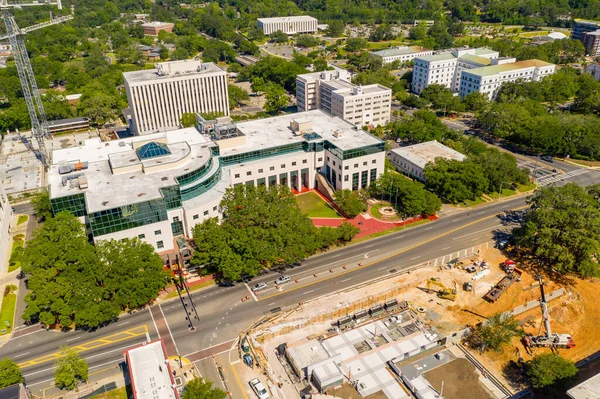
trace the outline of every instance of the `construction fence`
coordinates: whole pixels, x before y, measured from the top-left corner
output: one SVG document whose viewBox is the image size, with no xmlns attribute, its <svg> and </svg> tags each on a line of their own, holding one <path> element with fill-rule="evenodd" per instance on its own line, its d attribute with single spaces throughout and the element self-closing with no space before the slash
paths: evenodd
<svg viewBox="0 0 600 399">
<path fill-rule="evenodd" d="M 521 314 L 534 308 L 540 306 L 540 300 L 534 300 L 530 301 L 524 305 L 520 305 L 509 312 L 514 316 Z M 565 288 L 561 288 L 545 296 L 548 302 L 561 296 L 565 293 Z"/>
</svg>

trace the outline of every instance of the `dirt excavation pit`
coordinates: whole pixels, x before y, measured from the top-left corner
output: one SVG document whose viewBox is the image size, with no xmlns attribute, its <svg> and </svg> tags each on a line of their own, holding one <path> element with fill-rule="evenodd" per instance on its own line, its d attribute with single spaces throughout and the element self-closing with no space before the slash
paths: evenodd
<svg viewBox="0 0 600 399">
<path fill-rule="evenodd" d="M 440 392 L 443 383 L 443 395 L 444 399 L 489 399 L 493 398 L 486 390 L 479 381 L 479 377 L 473 364 L 466 359 L 459 358 L 429 371 L 423 374 L 424 378 L 431 384 L 433 388 Z"/>
</svg>

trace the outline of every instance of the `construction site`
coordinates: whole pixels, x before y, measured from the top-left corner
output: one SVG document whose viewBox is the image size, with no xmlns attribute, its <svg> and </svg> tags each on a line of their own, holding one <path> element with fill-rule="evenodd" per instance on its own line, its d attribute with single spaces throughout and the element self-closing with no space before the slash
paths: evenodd
<svg viewBox="0 0 600 399">
<path fill-rule="evenodd" d="M 568 285 L 560 285 L 544 277 L 542 281 L 545 301 L 540 302 L 542 296 L 540 284 L 541 276 L 530 274 L 496 248 L 483 249 L 467 258 L 431 266 L 423 265 L 408 272 L 366 283 L 304 303 L 261 322 L 260 326 L 247 331 L 245 337 L 251 349 L 249 354 L 260 367 L 244 369 L 246 379 L 260 375 L 268 384 L 274 397 L 288 397 L 319 392 L 341 398 L 399 398 L 415 396 L 425 398 L 502 398 L 509 397 L 527 388 L 522 378 L 518 379 L 505 372 L 507 363 L 530 360 L 534 355 L 553 350 L 576 362 L 597 351 L 600 333 L 597 328 L 600 311 L 594 304 L 598 283 L 588 280 L 571 280 Z M 516 338 L 501 351 L 478 351 L 470 348 L 464 339 L 472 327 L 498 312 L 508 312 L 514 315 L 527 333 L 525 339 Z"/>
</svg>

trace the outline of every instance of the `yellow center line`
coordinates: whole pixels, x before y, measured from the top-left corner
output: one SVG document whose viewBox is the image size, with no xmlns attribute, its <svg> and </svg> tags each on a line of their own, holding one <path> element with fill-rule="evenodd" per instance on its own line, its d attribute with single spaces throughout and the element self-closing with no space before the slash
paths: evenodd
<svg viewBox="0 0 600 399">
<path fill-rule="evenodd" d="M 370 266 L 377 264 L 411 250 L 419 247 L 443 237 L 451 234 L 486 220 L 496 217 L 498 215 L 494 214 L 479 219 L 454 229 L 431 238 L 382 258 L 357 268 L 356 269 L 346 270 L 340 273 L 334 274 L 327 277 L 304 284 L 297 285 L 292 288 L 284 290 L 284 291 L 259 298 L 258 301 L 263 301 L 286 293 L 300 289 L 347 274 L 352 273 Z M 527 205 L 519 207 L 512 209 L 514 210 L 520 210 L 530 207 Z"/>
<path fill-rule="evenodd" d="M 145 335 L 148 331 L 147 325 L 144 324 L 125 331 L 120 332 L 101 338 L 80 344 L 71 348 L 80 353 L 112 344 L 130 339 L 136 337 Z M 48 362 L 60 358 L 60 352 L 56 352 L 54 353 L 48 354 L 35 359 L 30 360 L 17 364 L 21 369 Z"/>
</svg>

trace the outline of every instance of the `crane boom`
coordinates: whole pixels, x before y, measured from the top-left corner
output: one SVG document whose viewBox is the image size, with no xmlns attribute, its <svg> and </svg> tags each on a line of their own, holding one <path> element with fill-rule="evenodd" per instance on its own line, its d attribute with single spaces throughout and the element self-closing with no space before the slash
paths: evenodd
<svg viewBox="0 0 600 399">
<path fill-rule="evenodd" d="M 73 19 L 73 14 L 62 16 L 50 19 L 49 21 L 45 21 L 19 30 L 19 34 L 25 34 L 37 30 L 50 26 L 61 23 L 66 22 Z M 8 35 L 3 35 L 5 36 L 0 36 L 0 41 L 8 39 Z"/>
</svg>

